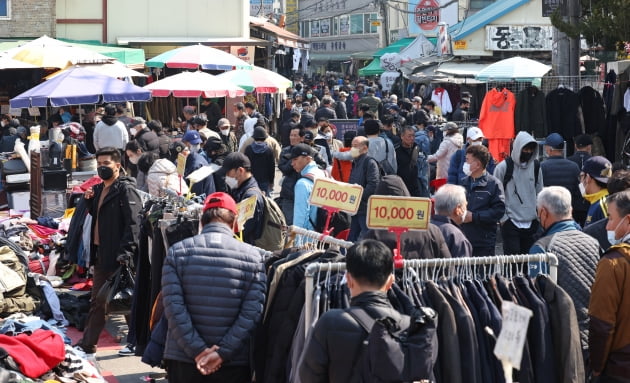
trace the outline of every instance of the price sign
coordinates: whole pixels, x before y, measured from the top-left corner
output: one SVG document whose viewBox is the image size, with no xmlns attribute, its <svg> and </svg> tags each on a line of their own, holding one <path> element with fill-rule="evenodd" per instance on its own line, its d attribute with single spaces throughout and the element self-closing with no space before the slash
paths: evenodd
<svg viewBox="0 0 630 383">
<path fill-rule="evenodd" d="M 313 189 L 310 198 L 310 204 L 321 207 L 325 207 L 338 209 L 355 215 L 358 210 L 363 191 L 363 187 L 359 185 L 345 183 L 325 178 L 315 178 Z"/>
<path fill-rule="evenodd" d="M 254 216 L 256 206 L 257 198 L 255 194 L 237 204 L 238 213 L 237 224 L 238 222 L 239 231 L 242 231 L 244 225 L 248 220 Z"/>
<path fill-rule="evenodd" d="M 431 204 L 430 198 L 372 195 L 368 201 L 367 227 L 375 229 L 386 228 L 405 228 L 409 230 L 426 230 L 429 223 Z"/>
<path fill-rule="evenodd" d="M 179 152 L 177 159 L 177 172 L 179 176 L 183 177 L 185 172 L 185 167 L 187 154 Z"/>
<path fill-rule="evenodd" d="M 533 315 L 532 311 L 524 307 L 518 305 L 512 302 L 504 301 L 502 305 L 503 320 L 501 330 L 494 349 L 494 354 L 502 361 L 519 369 L 521 362 L 524 345 L 527 335 L 528 326 L 530 319 Z"/>
</svg>

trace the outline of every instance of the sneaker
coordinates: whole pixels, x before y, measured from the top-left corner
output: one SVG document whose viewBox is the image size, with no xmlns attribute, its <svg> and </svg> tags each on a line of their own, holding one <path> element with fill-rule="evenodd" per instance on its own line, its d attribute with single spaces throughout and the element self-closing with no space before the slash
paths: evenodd
<svg viewBox="0 0 630 383">
<path fill-rule="evenodd" d="M 118 351 L 118 355 L 123 356 L 131 356 L 135 355 L 135 346 L 131 344 L 127 344 L 124 348 Z"/>
</svg>

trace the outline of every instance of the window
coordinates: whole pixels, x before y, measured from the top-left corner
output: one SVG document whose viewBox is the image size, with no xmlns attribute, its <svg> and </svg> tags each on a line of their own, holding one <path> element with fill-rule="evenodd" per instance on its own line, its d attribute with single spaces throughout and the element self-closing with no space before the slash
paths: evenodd
<svg viewBox="0 0 630 383">
<path fill-rule="evenodd" d="M 337 36 L 339 33 L 338 29 L 339 17 L 334 17 L 332 20 L 332 34 L 333 36 Z"/>
<path fill-rule="evenodd" d="M 378 27 L 371 24 L 372 21 L 377 21 L 378 19 L 378 14 L 376 13 L 372 13 L 364 15 L 368 18 L 365 29 L 366 33 L 378 33 Z"/>
<path fill-rule="evenodd" d="M 365 15 L 361 14 L 350 15 L 350 33 L 353 34 L 363 34 L 364 32 L 364 16 Z"/>
<path fill-rule="evenodd" d="M 6 19 L 10 18 L 11 14 L 10 15 L 11 4 L 11 0 L 0 0 L 0 19 Z"/>
<path fill-rule="evenodd" d="M 320 36 L 323 37 L 327 37 L 331 35 L 330 30 L 330 18 L 325 18 L 327 19 L 321 19 L 320 22 Z"/>
<path fill-rule="evenodd" d="M 307 38 L 310 37 L 310 25 L 309 21 L 304 21 L 300 23 L 301 28 L 300 35 Z"/>
<path fill-rule="evenodd" d="M 350 26 L 350 22 L 348 14 L 343 16 L 340 16 L 339 21 L 339 35 L 347 35 L 349 34 Z"/>
<path fill-rule="evenodd" d="M 470 0 L 470 9 L 473 10 L 480 10 L 491 4 L 495 2 L 495 0 Z"/>
</svg>

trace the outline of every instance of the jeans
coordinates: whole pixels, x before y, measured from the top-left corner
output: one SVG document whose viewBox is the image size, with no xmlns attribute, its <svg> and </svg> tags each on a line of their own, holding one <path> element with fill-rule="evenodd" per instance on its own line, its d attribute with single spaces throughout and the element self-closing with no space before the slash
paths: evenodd
<svg viewBox="0 0 630 383">
<path fill-rule="evenodd" d="M 166 360 L 166 367 L 169 383 L 247 383 L 251 382 L 251 373 L 249 368 L 245 366 L 230 366 L 222 367 L 214 373 L 209 375 L 202 375 L 197 369 L 195 364 L 172 360 Z"/>
<path fill-rule="evenodd" d="M 429 186 L 429 180 L 428 182 L 429 176 L 428 171 L 429 167 L 425 157 L 421 154 L 417 160 L 418 170 L 419 187 L 420 197 L 430 197 Z"/>
<path fill-rule="evenodd" d="M 347 240 L 351 242 L 355 242 L 363 238 L 367 231 L 366 215 L 365 211 L 364 213 L 359 212 L 354 216 L 352 217 L 351 222 L 349 235 Z"/>
</svg>

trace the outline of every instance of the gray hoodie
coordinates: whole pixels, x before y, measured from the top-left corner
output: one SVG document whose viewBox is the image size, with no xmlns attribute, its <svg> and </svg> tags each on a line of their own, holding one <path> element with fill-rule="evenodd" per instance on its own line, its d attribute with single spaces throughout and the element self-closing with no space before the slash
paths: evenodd
<svg viewBox="0 0 630 383">
<path fill-rule="evenodd" d="M 514 169 L 512 178 L 508 183 L 504 191 L 505 195 L 506 213 L 501 220 L 502 223 L 509 219 L 516 224 L 521 223 L 531 222 L 537 219 L 536 206 L 537 194 L 543 189 L 543 179 L 542 170 L 539 169 L 538 181 L 535 185 L 534 168 L 535 168 L 534 161 L 536 157 L 536 150 L 530 160 L 522 165 L 520 161 L 521 150 L 528 144 L 536 141 L 528 132 L 519 132 L 514 141 L 511 157 L 514 162 Z M 506 162 L 503 161 L 496 166 L 493 174 L 502 184 L 506 171 Z"/>
</svg>

